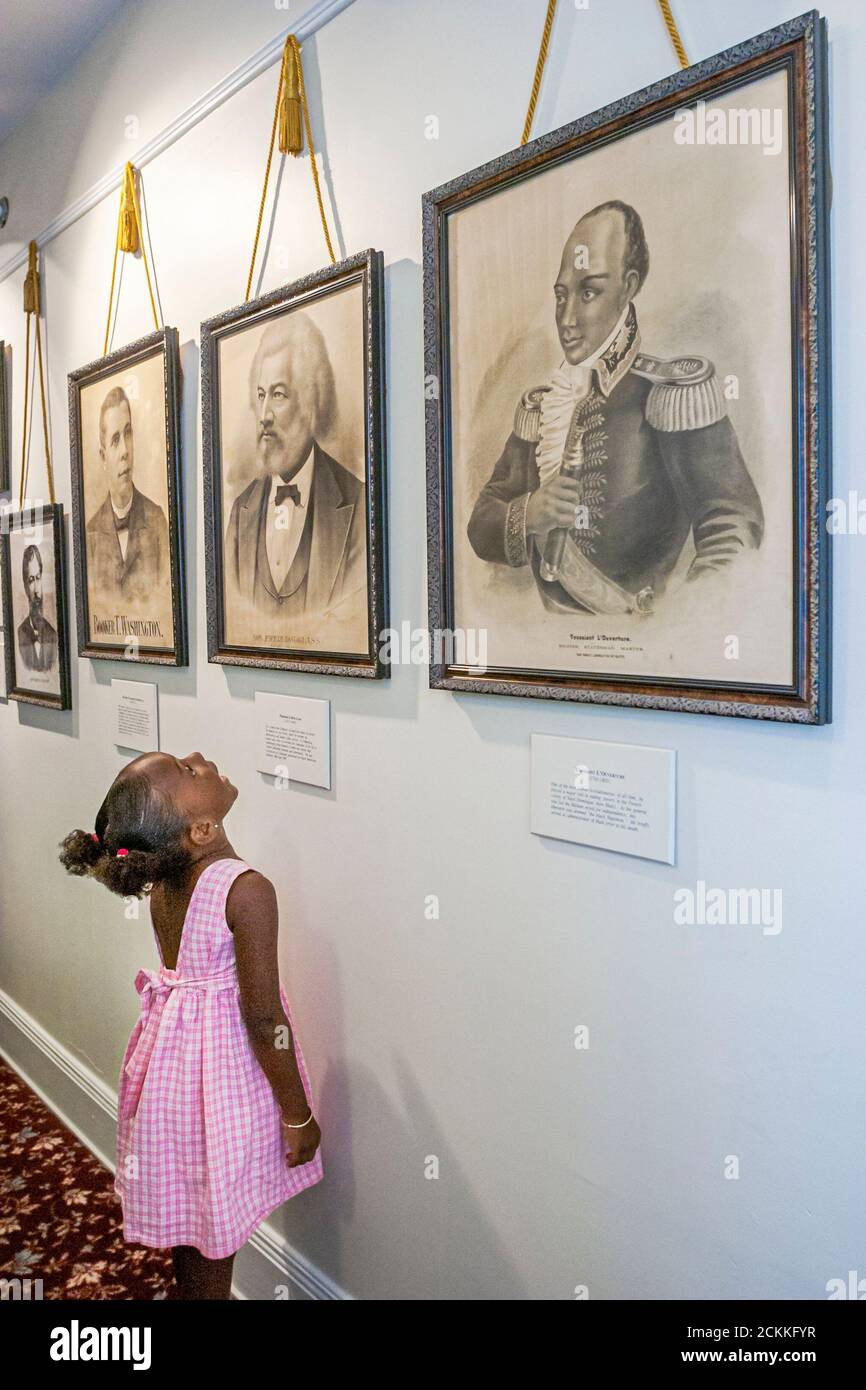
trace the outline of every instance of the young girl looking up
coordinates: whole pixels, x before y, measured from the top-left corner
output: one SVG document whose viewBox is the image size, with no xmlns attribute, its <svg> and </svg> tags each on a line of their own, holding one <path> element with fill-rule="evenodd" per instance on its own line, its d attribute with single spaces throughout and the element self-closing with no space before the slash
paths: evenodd
<svg viewBox="0 0 866 1390">
<path fill-rule="evenodd" d="M 184 758 L 154 751 L 135 758 L 115 778 L 96 817 L 94 834 L 75 829 L 61 843 L 60 860 L 71 874 L 90 875 L 121 897 L 148 895 L 161 968 L 140 970 L 135 980 L 142 1011 L 126 1046 L 120 1078 L 115 1189 L 122 1201 L 125 1240 L 171 1249 L 179 1298 L 230 1299 L 233 1256 L 272 1209 L 323 1178 L 319 1127 L 313 1115 L 309 1077 L 277 969 L 278 906 L 273 883 L 238 857 L 222 827 L 238 795 L 237 788 L 197 751 Z"/>
</svg>

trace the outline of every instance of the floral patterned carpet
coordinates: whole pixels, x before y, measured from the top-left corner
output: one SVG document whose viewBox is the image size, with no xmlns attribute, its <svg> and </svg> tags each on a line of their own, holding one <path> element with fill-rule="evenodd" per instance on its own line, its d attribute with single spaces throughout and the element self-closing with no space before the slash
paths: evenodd
<svg viewBox="0 0 866 1390">
<path fill-rule="evenodd" d="M 127 1243 L 123 1237 L 121 1204 L 113 1189 L 113 1176 L 4 1061 L 0 1058 L 0 1277 L 42 1280 L 43 1299 L 146 1300 L 175 1298 L 175 1287 L 170 1252 Z"/>
</svg>

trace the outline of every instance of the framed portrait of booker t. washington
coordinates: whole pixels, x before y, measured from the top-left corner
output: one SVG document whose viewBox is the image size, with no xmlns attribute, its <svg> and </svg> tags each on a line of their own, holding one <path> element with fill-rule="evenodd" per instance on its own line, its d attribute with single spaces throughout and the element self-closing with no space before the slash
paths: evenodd
<svg viewBox="0 0 866 1390">
<path fill-rule="evenodd" d="M 209 660 L 220 663 L 373 678 L 389 675 L 383 638 L 387 617 L 387 576 L 384 420 L 383 262 L 381 253 L 370 249 L 202 323 L 202 389 Z"/>
<path fill-rule="evenodd" d="M 68 378 L 73 524 L 79 656 L 181 666 L 187 663 L 187 630 L 183 554 L 183 527 L 180 458 L 180 369 L 177 330 L 166 327 L 71 373 Z"/>
<path fill-rule="evenodd" d="M 430 625 L 445 637 L 431 659 L 431 687 L 817 724 L 830 718 L 830 590 L 826 512 L 830 489 L 827 112 L 825 23 L 812 12 L 695 65 L 449 182 L 424 196 L 425 345 Z"/>
</svg>

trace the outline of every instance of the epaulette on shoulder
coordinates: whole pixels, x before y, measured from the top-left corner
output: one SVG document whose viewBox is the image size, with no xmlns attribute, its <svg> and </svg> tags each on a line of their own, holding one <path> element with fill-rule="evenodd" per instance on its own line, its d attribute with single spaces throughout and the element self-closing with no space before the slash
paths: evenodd
<svg viewBox="0 0 866 1390">
<path fill-rule="evenodd" d="M 708 358 L 693 356 L 665 360 L 638 353 L 630 369 L 653 384 L 646 401 L 645 412 L 647 421 L 655 429 L 666 433 L 699 429 L 715 423 L 724 417 L 726 409 L 713 364 Z"/>
<path fill-rule="evenodd" d="M 533 443 L 538 443 L 540 436 L 541 402 L 542 394 L 550 388 L 546 386 L 538 386 L 524 393 L 516 407 L 513 428 L 514 432 L 520 439 Z"/>
</svg>

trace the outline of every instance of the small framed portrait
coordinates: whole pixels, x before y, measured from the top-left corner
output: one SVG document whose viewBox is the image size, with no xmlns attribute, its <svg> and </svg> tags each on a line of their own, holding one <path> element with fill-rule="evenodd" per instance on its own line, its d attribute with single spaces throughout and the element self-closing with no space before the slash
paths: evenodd
<svg viewBox="0 0 866 1390">
<path fill-rule="evenodd" d="M 4 341 L 0 339 L 0 493 L 8 492 L 11 487 L 11 467 L 10 452 L 11 448 L 9 382 L 7 356 L 10 351 Z"/>
<path fill-rule="evenodd" d="M 384 635 L 388 610 L 384 395 L 383 260 L 381 252 L 368 250 L 204 322 L 201 329 L 204 487 L 209 659 L 218 663 L 373 678 L 389 675 Z"/>
<path fill-rule="evenodd" d="M 431 646 L 430 684 L 435 688 L 819 724 L 830 719 L 830 585 L 827 504 L 830 494 L 830 434 L 826 36 L 823 21 L 811 11 L 456 178 L 423 197 L 429 620 L 440 641 Z"/>
<path fill-rule="evenodd" d="M 181 666 L 188 662 L 180 450 L 180 369 L 177 330 L 167 327 L 71 373 L 68 378 L 73 522 L 79 656 Z"/>
<path fill-rule="evenodd" d="M 64 517 L 62 503 L 34 506 L 21 511 L 4 510 L 0 527 L 6 675 L 7 698 L 56 709 L 71 709 L 71 698 L 65 574 Z"/>
</svg>

